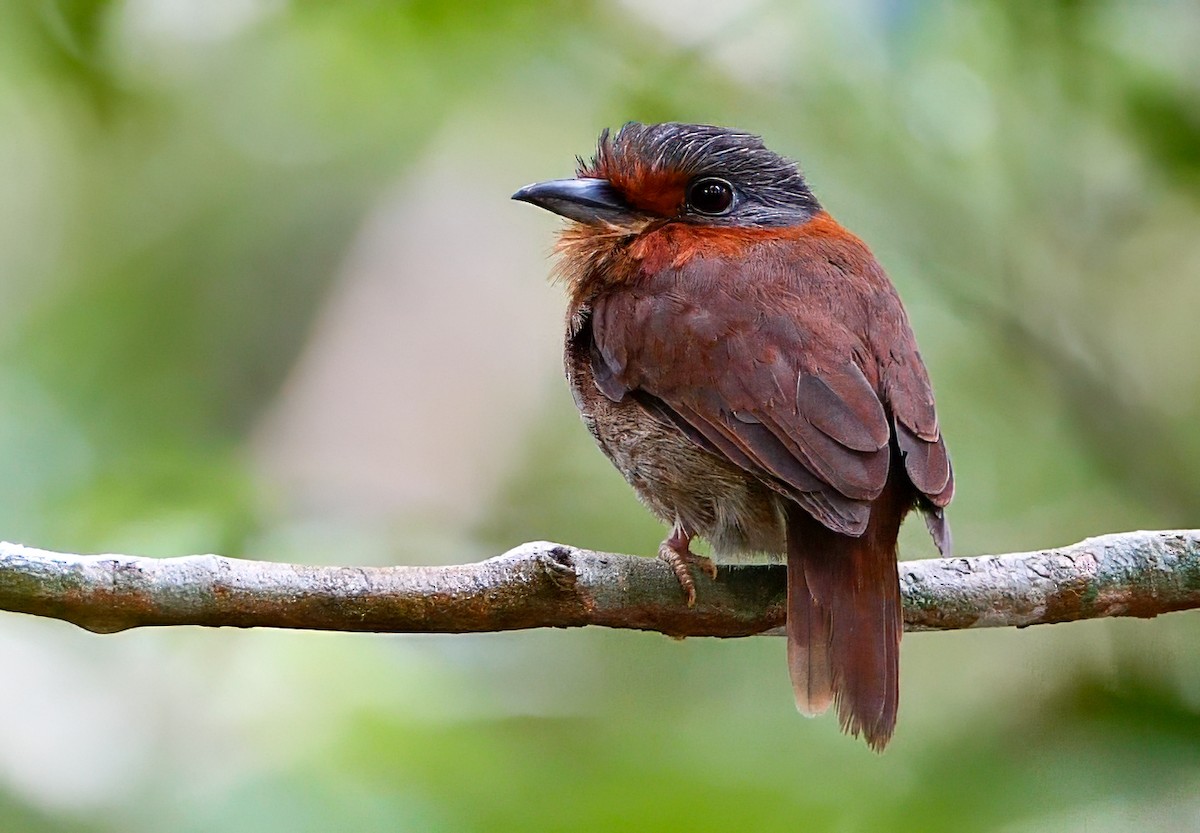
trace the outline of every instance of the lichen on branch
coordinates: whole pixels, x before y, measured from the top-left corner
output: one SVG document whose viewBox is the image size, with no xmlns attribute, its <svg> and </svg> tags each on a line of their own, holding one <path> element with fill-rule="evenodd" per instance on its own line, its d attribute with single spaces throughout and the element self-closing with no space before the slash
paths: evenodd
<svg viewBox="0 0 1200 833">
<path fill-rule="evenodd" d="M 784 623 L 785 579 L 783 566 L 721 566 L 715 581 L 698 574 L 696 606 L 688 608 L 672 571 L 659 560 L 592 551 L 556 543 L 532 542 L 480 563 L 436 567 L 403 566 L 385 567 L 310 566 L 203 555 L 159 559 L 122 555 L 74 555 L 0 542 L 0 610 L 60 619 L 101 634 L 148 626 L 181 625 L 286 628 L 360 632 L 457 633 L 590 625 L 656 631 L 674 636 L 738 637 L 773 631 Z M 900 570 L 905 626 L 910 631 L 1029 625 L 1117 616 L 1151 617 L 1173 611 L 1200 608 L 1200 530 L 1106 534 L 1068 547 L 1024 553 L 902 562 Z"/>
</svg>

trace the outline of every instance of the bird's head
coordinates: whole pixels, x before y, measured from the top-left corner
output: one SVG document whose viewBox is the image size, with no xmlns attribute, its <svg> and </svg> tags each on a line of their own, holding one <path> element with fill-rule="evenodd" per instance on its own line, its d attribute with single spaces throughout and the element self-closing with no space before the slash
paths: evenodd
<svg viewBox="0 0 1200 833">
<path fill-rule="evenodd" d="M 591 161 L 579 160 L 576 178 L 535 183 L 517 191 L 512 199 L 529 202 L 581 224 L 635 234 L 670 223 L 739 228 L 776 228 L 802 225 L 822 210 L 795 163 L 766 148 L 758 136 L 723 127 L 674 123 L 647 125 L 630 122 L 614 136 L 606 130 L 601 134 L 596 154 Z"/>
</svg>

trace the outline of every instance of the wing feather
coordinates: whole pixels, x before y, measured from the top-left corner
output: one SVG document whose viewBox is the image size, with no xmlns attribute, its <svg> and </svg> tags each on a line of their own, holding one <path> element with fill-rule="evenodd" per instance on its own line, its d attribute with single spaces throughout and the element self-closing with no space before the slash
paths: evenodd
<svg viewBox="0 0 1200 833">
<path fill-rule="evenodd" d="M 913 484 L 933 507 L 943 508 L 951 501 L 954 488 L 952 467 L 937 419 L 932 388 L 925 368 L 910 338 L 907 343 L 912 347 L 907 355 L 890 354 L 890 360 L 883 370 L 883 384 L 886 397 L 892 409 L 896 440 L 904 461 L 905 470 Z M 942 552 L 948 552 L 949 534 L 943 536 L 946 548 Z"/>
</svg>

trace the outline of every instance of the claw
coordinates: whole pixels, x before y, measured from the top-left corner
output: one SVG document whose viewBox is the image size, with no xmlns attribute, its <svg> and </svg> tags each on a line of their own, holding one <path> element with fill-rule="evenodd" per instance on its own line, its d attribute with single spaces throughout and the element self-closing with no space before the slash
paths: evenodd
<svg viewBox="0 0 1200 833">
<path fill-rule="evenodd" d="M 691 536 L 677 522 L 670 536 L 659 546 L 658 557 L 669 565 L 674 573 L 685 595 L 687 607 L 694 607 L 696 600 L 696 591 L 695 582 L 690 568 L 695 567 L 713 579 L 716 579 L 717 569 L 715 563 L 707 557 L 696 555 L 690 551 Z"/>
</svg>

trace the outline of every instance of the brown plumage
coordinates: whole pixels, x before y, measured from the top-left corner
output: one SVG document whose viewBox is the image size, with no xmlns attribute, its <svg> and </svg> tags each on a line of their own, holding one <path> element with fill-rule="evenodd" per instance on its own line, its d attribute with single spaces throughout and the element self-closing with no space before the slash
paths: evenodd
<svg viewBox="0 0 1200 833">
<path fill-rule="evenodd" d="M 898 705 L 898 651 L 902 628 L 895 543 L 902 519 L 914 505 L 922 509 L 939 550 L 949 552 L 949 533 L 942 511 L 954 491 L 950 464 L 939 430 L 929 381 L 896 291 L 865 245 L 822 210 L 794 164 L 770 152 L 752 135 L 710 126 L 629 124 L 615 137 L 603 134 L 595 160 L 581 165 L 576 179 L 534 184 L 513 195 L 573 219 L 559 239 L 559 270 L 569 292 L 566 372 L 578 406 L 594 438 L 651 510 L 673 528 L 659 552 L 676 569 L 690 602 L 695 593 L 687 564 L 707 565 L 687 548 L 695 534 L 710 540 L 716 557 L 751 552 L 786 555 L 788 566 L 788 659 L 798 708 L 813 715 L 836 703 L 842 728 L 882 750 L 893 733 Z"/>
</svg>

